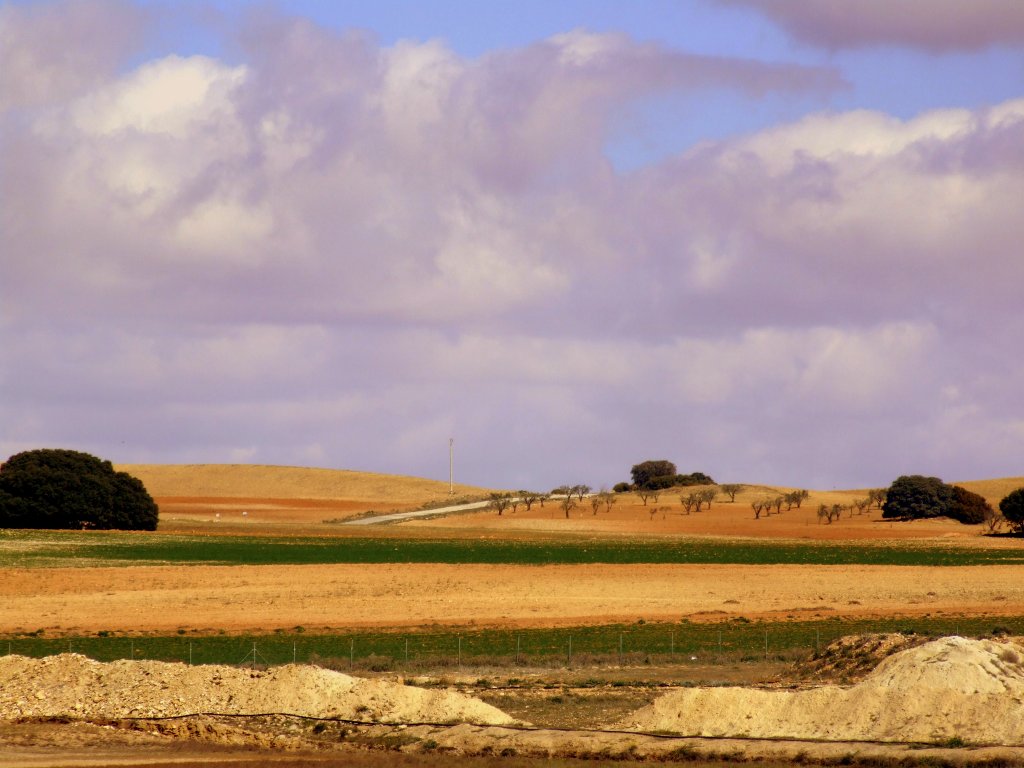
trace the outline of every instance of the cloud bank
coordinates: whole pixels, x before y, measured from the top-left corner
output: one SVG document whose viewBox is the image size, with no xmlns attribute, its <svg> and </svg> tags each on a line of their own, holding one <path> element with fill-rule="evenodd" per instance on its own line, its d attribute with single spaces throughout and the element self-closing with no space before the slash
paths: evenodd
<svg viewBox="0 0 1024 768">
<path fill-rule="evenodd" d="M 1024 438 L 1024 365 L 1012 354 L 1024 332 L 1019 306 L 1024 228 L 1016 202 L 1024 198 L 1024 99 L 983 109 L 932 111 L 905 122 L 878 112 L 819 113 L 751 135 L 704 144 L 635 173 L 616 173 L 603 151 L 611 124 L 639 100 L 658 93 L 727 88 L 754 98 L 767 93 L 826 94 L 844 85 L 834 70 L 685 54 L 623 36 L 576 31 L 467 60 L 439 41 L 404 41 L 385 47 L 363 33 L 334 33 L 301 20 L 254 14 L 238 38 L 239 61 L 170 55 L 115 68 L 110 48 L 130 49 L 135 14 L 116 5 L 73 3 L 82 13 L 68 70 L 46 63 L 55 30 L 47 13 L 0 9 L 0 39 L 15 40 L 29 73 L 0 81 L 0 392 L 4 453 L 41 445 L 79 447 L 121 461 L 243 461 L 347 467 L 445 477 L 448 437 L 455 436 L 461 480 L 494 486 L 547 488 L 564 482 L 615 483 L 639 460 L 663 456 L 719 479 L 829 486 L 885 485 L 897 474 L 918 471 L 958 478 L 1018 473 Z"/>
<path fill-rule="evenodd" d="M 780 25 L 796 39 L 832 50 L 887 45 L 906 46 L 936 53 L 979 50 L 999 45 L 1018 46 L 1024 43 L 1024 6 L 1016 0 L 907 0 L 857 0 L 853 2 L 842 0 L 715 0 L 718 4 L 752 7 Z"/>
</svg>

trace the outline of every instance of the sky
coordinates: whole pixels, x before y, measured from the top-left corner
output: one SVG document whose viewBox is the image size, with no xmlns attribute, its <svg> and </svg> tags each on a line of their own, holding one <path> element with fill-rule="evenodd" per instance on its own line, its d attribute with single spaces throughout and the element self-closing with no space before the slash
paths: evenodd
<svg viewBox="0 0 1024 768">
<path fill-rule="evenodd" d="M 950 481 L 1024 475 L 1024 4 L 1016 0 L 592 0 L 300 2 L 73 0 L 0 2 L 0 459 L 36 447 L 73 448 L 121 463 L 250 463 L 342 468 L 448 479 L 450 438 L 458 483 L 543 491 L 564 483 L 611 487 L 639 461 L 664 458 L 723 482 L 764 483 L 822 489 L 885 486 L 901 474 L 934 474 Z"/>
</svg>

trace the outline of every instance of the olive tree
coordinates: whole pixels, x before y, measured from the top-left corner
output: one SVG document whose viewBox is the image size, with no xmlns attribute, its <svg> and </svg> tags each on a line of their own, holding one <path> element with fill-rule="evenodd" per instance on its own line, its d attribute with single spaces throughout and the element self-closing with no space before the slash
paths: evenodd
<svg viewBox="0 0 1024 768">
<path fill-rule="evenodd" d="M 719 490 L 723 493 L 729 496 L 729 500 L 733 503 L 735 502 L 735 497 L 742 489 L 742 485 L 735 483 L 719 484 Z"/>
<path fill-rule="evenodd" d="M 1020 533 L 1024 533 L 1024 488 L 1019 488 L 1011 492 L 1000 501 L 999 506 L 1000 511 L 1003 517 L 1015 532 Z"/>
</svg>

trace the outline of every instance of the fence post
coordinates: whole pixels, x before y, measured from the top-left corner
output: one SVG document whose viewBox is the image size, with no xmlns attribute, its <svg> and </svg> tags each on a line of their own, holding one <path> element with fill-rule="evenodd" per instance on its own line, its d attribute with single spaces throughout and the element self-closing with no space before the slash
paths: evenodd
<svg viewBox="0 0 1024 768">
<path fill-rule="evenodd" d="M 190 640 L 189 645 L 189 666 L 191 666 L 193 662 L 192 646 L 192 642 Z"/>
<path fill-rule="evenodd" d="M 354 638 L 350 638 L 350 668 L 354 667 Z"/>
<path fill-rule="evenodd" d="M 517 635 L 516 652 L 516 662 L 517 666 L 520 662 L 521 640 L 521 635 Z"/>
</svg>

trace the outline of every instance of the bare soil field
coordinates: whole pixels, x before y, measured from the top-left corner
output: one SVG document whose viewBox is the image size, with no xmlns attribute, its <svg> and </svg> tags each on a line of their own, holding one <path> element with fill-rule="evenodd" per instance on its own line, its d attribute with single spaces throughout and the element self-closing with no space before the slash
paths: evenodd
<svg viewBox="0 0 1024 768">
<path fill-rule="evenodd" d="M 488 491 L 477 487 L 412 477 L 345 470 L 249 465 L 168 465 L 125 464 L 115 467 L 140 479 L 160 506 L 161 526 L 164 530 L 187 528 L 194 525 L 217 524 L 221 527 L 244 525 L 251 530 L 261 527 L 278 528 L 282 524 L 316 526 L 327 520 L 339 520 L 371 512 L 407 511 L 427 504 L 443 502 L 453 497 L 483 498 Z"/>
<path fill-rule="evenodd" d="M 815 616 L 952 615 L 1018 615 L 1024 605 L 1024 587 L 1019 566 L 911 567 L 870 566 L 598 565 L 535 566 L 451 564 L 344 564 L 299 566 L 169 566 L 24 570 L 0 570 L 0 633 L 46 630 L 47 634 L 110 631 L 172 631 L 182 628 L 240 631 L 282 628 L 414 627 L 426 624 L 500 626 L 559 626 L 638 620 L 719 620 L 735 617 L 809 618 Z"/>
</svg>

